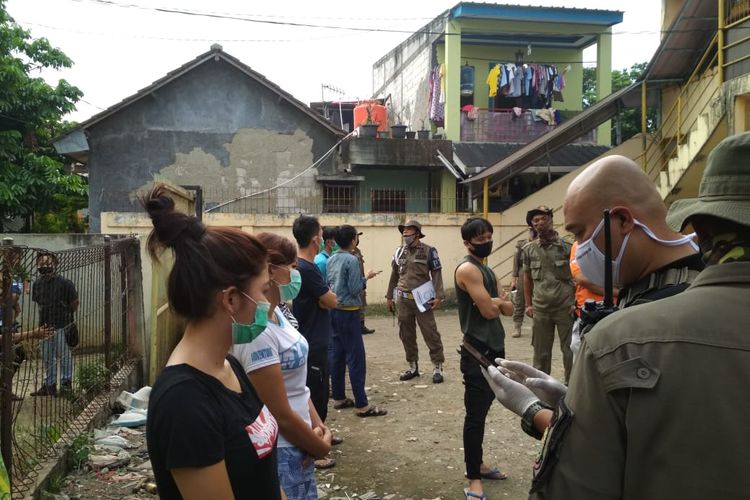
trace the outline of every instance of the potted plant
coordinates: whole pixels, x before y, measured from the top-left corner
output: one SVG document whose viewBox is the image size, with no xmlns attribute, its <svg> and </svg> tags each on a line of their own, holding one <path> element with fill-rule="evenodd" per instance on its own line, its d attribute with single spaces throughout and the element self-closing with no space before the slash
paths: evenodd
<svg viewBox="0 0 750 500">
<path fill-rule="evenodd" d="M 404 139 L 406 136 L 406 132 L 407 126 L 402 123 L 402 119 L 400 113 L 397 113 L 397 124 L 391 126 L 391 134 L 394 139 Z"/>
<path fill-rule="evenodd" d="M 409 139 L 415 139 L 416 135 L 416 131 L 412 130 L 408 130 L 406 133 L 406 138 Z"/>
<path fill-rule="evenodd" d="M 367 118 L 365 122 L 359 126 L 359 137 L 374 138 L 378 135 L 377 134 L 378 124 L 372 120 L 372 105 L 368 104 L 366 108 Z"/>
<path fill-rule="evenodd" d="M 417 133 L 417 139 L 423 140 L 428 139 L 429 139 L 429 132 L 430 131 L 425 128 L 425 119 L 423 118 L 421 119 L 420 120 L 421 124 L 421 128 Z"/>
</svg>

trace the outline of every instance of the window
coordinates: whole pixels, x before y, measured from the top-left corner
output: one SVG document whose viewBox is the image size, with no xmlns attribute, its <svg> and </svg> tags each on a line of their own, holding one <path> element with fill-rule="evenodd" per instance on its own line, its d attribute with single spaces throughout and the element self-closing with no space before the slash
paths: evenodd
<svg viewBox="0 0 750 500">
<path fill-rule="evenodd" d="M 330 184 L 324 185 L 323 200 L 323 213 L 350 213 L 354 211 L 354 205 L 353 201 L 354 185 Z"/>
<path fill-rule="evenodd" d="M 371 193 L 371 212 L 389 212 L 406 213 L 406 190 L 373 190 Z"/>
</svg>

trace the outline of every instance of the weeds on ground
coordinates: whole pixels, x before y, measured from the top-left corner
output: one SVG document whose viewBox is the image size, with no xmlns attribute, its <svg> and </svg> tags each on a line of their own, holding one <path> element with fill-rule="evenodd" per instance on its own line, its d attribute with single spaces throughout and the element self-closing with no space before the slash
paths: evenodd
<svg viewBox="0 0 750 500">
<path fill-rule="evenodd" d="M 88 460 L 91 451 L 92 441 L 92 436 L 88 433 L 83 433 L 74 438 L 69 448 L 68 455 L 68 467 L 72 469 L 80 469 L 83 464 Z"/>
<path fill-rule="evenodd" d="M 110 375 L 109 371 L 105 366 L 103 362 L 82 363 L 76 367 L 76 376 L 75 378 L 78 383 L 78 389 L 88 395 L 98 394 L 108 387 Z"/>
</svg>

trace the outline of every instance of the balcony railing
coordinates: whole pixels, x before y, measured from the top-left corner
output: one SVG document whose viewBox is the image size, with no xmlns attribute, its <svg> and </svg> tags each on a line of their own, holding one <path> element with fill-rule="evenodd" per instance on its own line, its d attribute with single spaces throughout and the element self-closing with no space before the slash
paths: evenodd
<svg viewBox="0 0 750 500">
<path fill-rule="evenodd" d="M 476 118 L 470 120 L 469 113 L 461 112 L 461 142 L 490 142 L 526 144 L 554 129 L 557 125 L 550 125 L 537 113 L 530 110 L 522 110 L 519 115 L 511 109 L 488 108 L 479 108 L 476 112 Z M 577 143 L 596 143 L 596 130 L 592 130 L 575 141 Z"/>
</svg>

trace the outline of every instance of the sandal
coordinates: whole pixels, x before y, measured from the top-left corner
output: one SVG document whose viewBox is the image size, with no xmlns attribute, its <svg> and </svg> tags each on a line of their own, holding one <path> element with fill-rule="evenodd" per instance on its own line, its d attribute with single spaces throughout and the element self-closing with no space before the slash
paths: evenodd
<svg viewBox="0 0 750 500">
<path fill-rule="evenodd" d="M 482 479 L 493 480 L 504 480 L 508 478 L 507 474 L 503 473 L 496 467 L 486 472 L 482 473 L 480 471 L 480 475 Z"/>
<path fill-rule="evenodd" d="M 464 492 L 466 500 L 467 499 L 477 499 L 482 500 L 486 498 L 485 494 L 480 494 L 470 491 L 469 488 L 464 488 Z"/>
<path fill-rule="evenodd" d="M 355 406 L 355 402 L 351 399 L 349 398 L 345 398 L 344 400 L 338 403 L 334 403 L 333 408 L 336 410 L 340 410 L 354 407 Z"/>
<path fill-rule="evenodd" d="M 374 417 L 383 416 L 387 414 L 387 410 L 380 408 L 376 406 L 370 406 L 367 411 L 359 412 L 355 411 L 356 415 L 363 418 L 370 417 Z"/>
<path fill-rule="evenodd" d="M 322 458 L 324 459 L 314 460 L 314 467 L 319 470 L 330 469 L 336 465 L 336 461 L 332 458 Z"/>
</svg>

